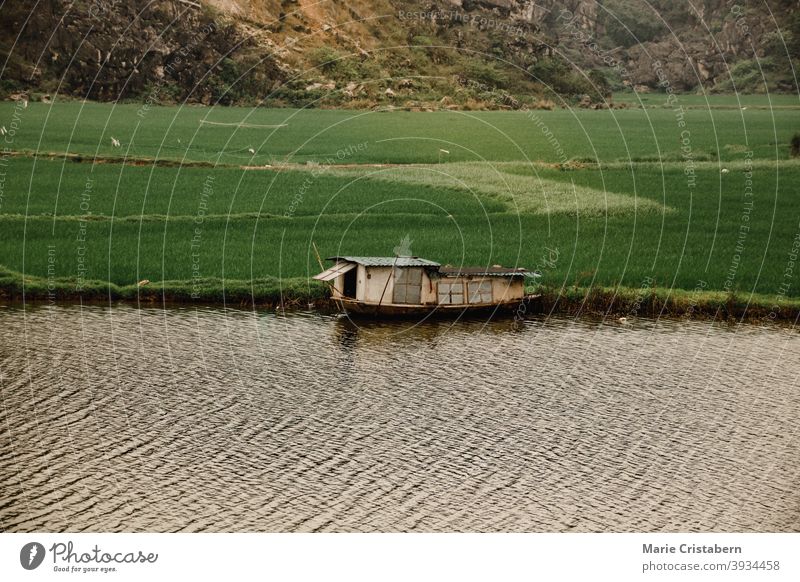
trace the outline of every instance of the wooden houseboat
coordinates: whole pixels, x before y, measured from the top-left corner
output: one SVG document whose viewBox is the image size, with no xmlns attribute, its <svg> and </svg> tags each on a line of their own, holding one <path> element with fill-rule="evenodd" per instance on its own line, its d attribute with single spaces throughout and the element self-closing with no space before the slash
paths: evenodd
<svg viewBox="0 0 800 582">
<path fill-rule="evenodd" d="M 378 257 L 336 256 L 327 258 L 335 264 L 331 267 L 313 278 L 330 283 L 333 300 L 342 311 L 354 314 L 391 316 L 420 315 L 431 313 L 460 313 L 467 311 L 515 310 L 519 305 L 536 297 L 525 293 L 525 279 L 539 276 L 522 268 L 508 268 L 497 265 L 489 267 L 461 267 L 443 266 L 436 262 L 416 257 Z"/>
</svg>

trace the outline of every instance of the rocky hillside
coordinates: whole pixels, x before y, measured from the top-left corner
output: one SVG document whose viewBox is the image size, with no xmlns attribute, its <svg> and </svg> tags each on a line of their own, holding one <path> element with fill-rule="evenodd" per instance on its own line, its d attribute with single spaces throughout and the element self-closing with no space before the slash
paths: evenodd
<svg viewBox="0 0 800 582">
<path fill-rule="evenodd" d="M 0 10 L 0 49 L 6 58 L 0 79 L 0 91 L 7 96 L 22 92 L 63 95 L 100 100 L 132 99 L 162 102 L 263 103 L 270 105 L 367 107 L 392 103 L 407 107 L 513 108 L 526 104 L 547 107 L 564 100 L 600 104 L 615 92 L 628 89 L 691 91 L 701 89 L 729 92 L 798 91 L 794 74 L 800 53 L 800 2 L 784 0 L 741 1 L 709 0 L 438 0 L 421 1 L 393 0 L 213 0 L 203 1 L 41 0 L 32 9 L 28 3 L 5 3 Z"/>
</svg>

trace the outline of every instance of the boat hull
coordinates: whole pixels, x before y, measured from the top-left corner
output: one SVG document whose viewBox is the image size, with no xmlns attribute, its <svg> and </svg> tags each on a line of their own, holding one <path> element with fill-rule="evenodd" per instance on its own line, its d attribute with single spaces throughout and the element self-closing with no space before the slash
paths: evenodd
<svg viewBox="0 0 800 582">
<path fill-rule="evenodd" d="M 351 299 L 333 299 L 339 309 L 349 315 L 361 317 L 388 318 L 446 317 L 455 318 L 464 315 L 480 314 L 499 315 L 512 315 L 519 312 L 524 313 L 531 313 L 530 307 L 542 296 L 539 295 L 526 295 L 525 297 L 499 303 L 483 304 L 449 305 L 434 304 L 428 305 L 377 304 L 367 303 Z"/>
</svg>

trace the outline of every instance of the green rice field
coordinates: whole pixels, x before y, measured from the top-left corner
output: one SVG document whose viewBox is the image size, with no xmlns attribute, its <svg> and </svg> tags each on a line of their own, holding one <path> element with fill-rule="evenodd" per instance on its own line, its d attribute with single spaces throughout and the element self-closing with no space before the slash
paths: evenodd
<svg viewBox="0 0 800 582">
<path fill-rule="evenodd" d="M 416 255 L 450 264 L 517 265 L 540 270 L 544 286 L 553 293 L 600 288 L 634 296 L 656 289 L 661 295 L 680 297 L 710 293 L 778 311 L 798 305 L 800 286 L 795 262 L 800 245 L 800 162 L 790 158 L 789 141 L 800 125 L 794 106 L 770 107 L 766 96 L 748 96 L 746 108 L 730 107 L 730 97 L 716 97 L 719 107 L 697 108 L 697 96 L 689 96 L 685 107 L 497 112 L 392 112 L 139 106 L 70 102 L 62 103 L 0 104 L 0 122 L 6 130 L 0 164 L 0 282 L 9 297 L 38 297 L 50 290 L 65 299 L 82 295 L 132 297 L 156 290 L 173 299 L 262 299 L 284 292 L 299 298 L 321 296 L 325 291 L 308 279 L 319 270 L 312 241 L 323 255 L 391 255 L 405 238 Z"/>
</svg>

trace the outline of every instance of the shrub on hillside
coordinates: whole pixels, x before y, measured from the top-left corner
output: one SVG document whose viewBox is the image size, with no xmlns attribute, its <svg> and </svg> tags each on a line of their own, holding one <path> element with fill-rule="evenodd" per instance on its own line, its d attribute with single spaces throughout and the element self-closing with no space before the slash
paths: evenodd
<svg viewBox="0 0 800 582">
<path fill-rule="evenodd" d="M 792 157 L 800 157 L 800 133 L 795 133 L 792 137 L 790 141 L 790 152 Z"/>
</svg>

